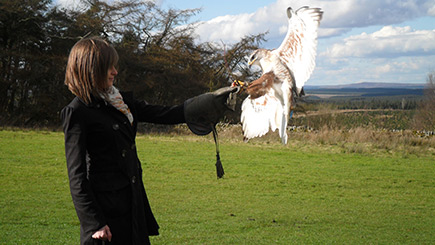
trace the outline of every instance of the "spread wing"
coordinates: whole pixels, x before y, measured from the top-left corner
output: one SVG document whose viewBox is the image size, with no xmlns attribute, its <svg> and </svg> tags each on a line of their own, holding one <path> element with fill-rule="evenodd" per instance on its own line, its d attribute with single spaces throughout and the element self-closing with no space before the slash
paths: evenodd
<svg viewBox="0 0 435 245">
<path fill-rule="evenodd" d="M 291 8 L 287 8 L 288 22 L 288 30 L 285 38 L 279 48 L 271 52 L 279 56 L 293 74 L 296 83 L 297 93 L 300 94 L 302 88 L 313 72 L 315 66 L 315 62 L 317 42 L 317 33 L 319 24 L 323 14 L 322 10 L 318 8 L 301 7 L 294 13 Z"/>
</svg>

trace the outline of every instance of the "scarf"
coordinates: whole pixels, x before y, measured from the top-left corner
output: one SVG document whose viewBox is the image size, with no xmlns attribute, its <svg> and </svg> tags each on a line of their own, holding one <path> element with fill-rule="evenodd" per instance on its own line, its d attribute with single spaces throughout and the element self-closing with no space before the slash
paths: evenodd
<svg viewBox="0 0 435 245">
<path fill-rule="evenodd" d="M 114 107 L 121 112 L 127 117 L 131 124 L 132 126 L 133 124 L 133 117 L 127 104 L 123 102 L 123 98 L 119 91 L 116 87 L 112 86 L 111 87 L 107 89 L 105 93 L 100 93 L 100 96 Z"/>
</svg>

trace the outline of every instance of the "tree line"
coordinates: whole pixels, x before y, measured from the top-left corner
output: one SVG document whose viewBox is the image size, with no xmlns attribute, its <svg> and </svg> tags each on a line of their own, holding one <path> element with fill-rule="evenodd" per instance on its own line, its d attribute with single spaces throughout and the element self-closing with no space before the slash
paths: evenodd
<svg viewBox="0 0 435 245">
<path fill-rule="evenodd" d="M 169 104 L 178 104 L 190 97 L 228 85 L 232 79 L 249 80 L 256 76 L 246 66 L 245 57 L 263 42 L 265 33 L 243 37 L 238 43 L 228 45 L 221 43 L 200 43 L 195 39 L 194 31 L 198 23 L 190 22 L 191 17 L 198 13 L 200 9 L 177 10 L 173 9 L 163 10 L 152 2 L 136 0 L 105 2 L 98 0 L 82 0 L 79 8 L 67 9 L 54 5 L 51 0 L 0 0 L 0 126 L 59 126 L 59 112 L 73 97 L 63 84 L 66 62 L 70 50 L 75 43 L 82 38 L 90 36 L 100 36 L 111 42 L 119 53 L 117 86 L 123 90 L 134 91 L 136 97 L 146 100 L 150 103 Z"/>
</svg>

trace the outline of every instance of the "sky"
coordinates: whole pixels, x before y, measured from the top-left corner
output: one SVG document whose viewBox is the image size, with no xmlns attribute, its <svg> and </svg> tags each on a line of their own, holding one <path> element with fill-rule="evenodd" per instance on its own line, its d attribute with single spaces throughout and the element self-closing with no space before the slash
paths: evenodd
<svg viewBox="0 0 435 245">
<path fill-rule="evenodd" d="M 335 85 L 365 82 L 388 83 L 402 83 L 425 84 L 429 73 L 435 72 L 435 0 L 255 0 L 154 0 L 162 8 L 186 9 L 201 8 L 201 12 L 190 19 L 198 22 L 196 33 L 199 42 L 212 42 L 230 44 L 237 43 L 242 37 L 267 32 L 266 41 L 261 44 L 261 48 L 273 49 L 278 47 L 286 34 L 287 28 L 286 8 L 290 6 L 295 10 L 302 6 L 319 7 L 324 11 L 323 19 L 320 24 L 316 62 L 316 67 L 311 77 L 304 85 Z"/>
</svg>

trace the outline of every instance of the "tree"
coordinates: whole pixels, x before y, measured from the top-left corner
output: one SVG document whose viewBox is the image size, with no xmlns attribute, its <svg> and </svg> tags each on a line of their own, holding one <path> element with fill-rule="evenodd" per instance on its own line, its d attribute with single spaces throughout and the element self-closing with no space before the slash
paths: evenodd
<svg viewBox="0 0 435 245">
<path fill-rule="evenodd" d="M 63 84 L 66 63 L 70 48 L 80 39 L 87 36 L 101 36 L 109 40 L 116 48 L 120 57 L 116 85 L 122 89 L 135 91 L 135 96 L 153 103 L 168 104 L 178 104 L 190 97 L 228 85 L 232 79 L 249 80 L 256 74 L 251 74 L 244 61 L 247 55 L 263 41 L 264 34 L 245 37 L 240 42 L 233 45 L 221 45 L 210 43 L 199 43 L 195 40 L 194 33 L 197 23 L 190 23 L 189 18 L 198 13 L 199 9 L 175 10 L 162 10 L 150 1 L 134 0 L 105 2 L 98 0 L 82 0 L 81 9 L 65 9 L 51 5 L 51 0 L 22 0 L 12 1 L 0 0 L 0 124 L 20 126 L 42 126 L 59 125 L 59 112 L 73 97 Z"/>
<path fill-rule="evenodd" d="M 39 87 L 39 81 L 43 79 L 45 70 L 43 58 L 44 52 L 47 48 L 47 42 L 44 29 L 49 0 L 28 0 L 8 1 L 2 0 L 0 3 L 0 104 L 0 110 L 4 112 L 1 117 L 2 121 L 6 118 L 16 118 L 16 120 L 27 120 L 21 117 L 28 108 L 28 106 L 34 104 L 35 95 L 33 92 L 38 85 Z"/>
<path fill-rule="evenodd" d="M 414 127 L 419 130 L 426 130 L 435 131 L 435 109 L 434 111 L 435 105 L 435 71 L 434 71 L 427 75 L 427 83 L 424 92 L 424 100 L 420 103 L 416 113 L 414 117 Z"/>
</svg>

